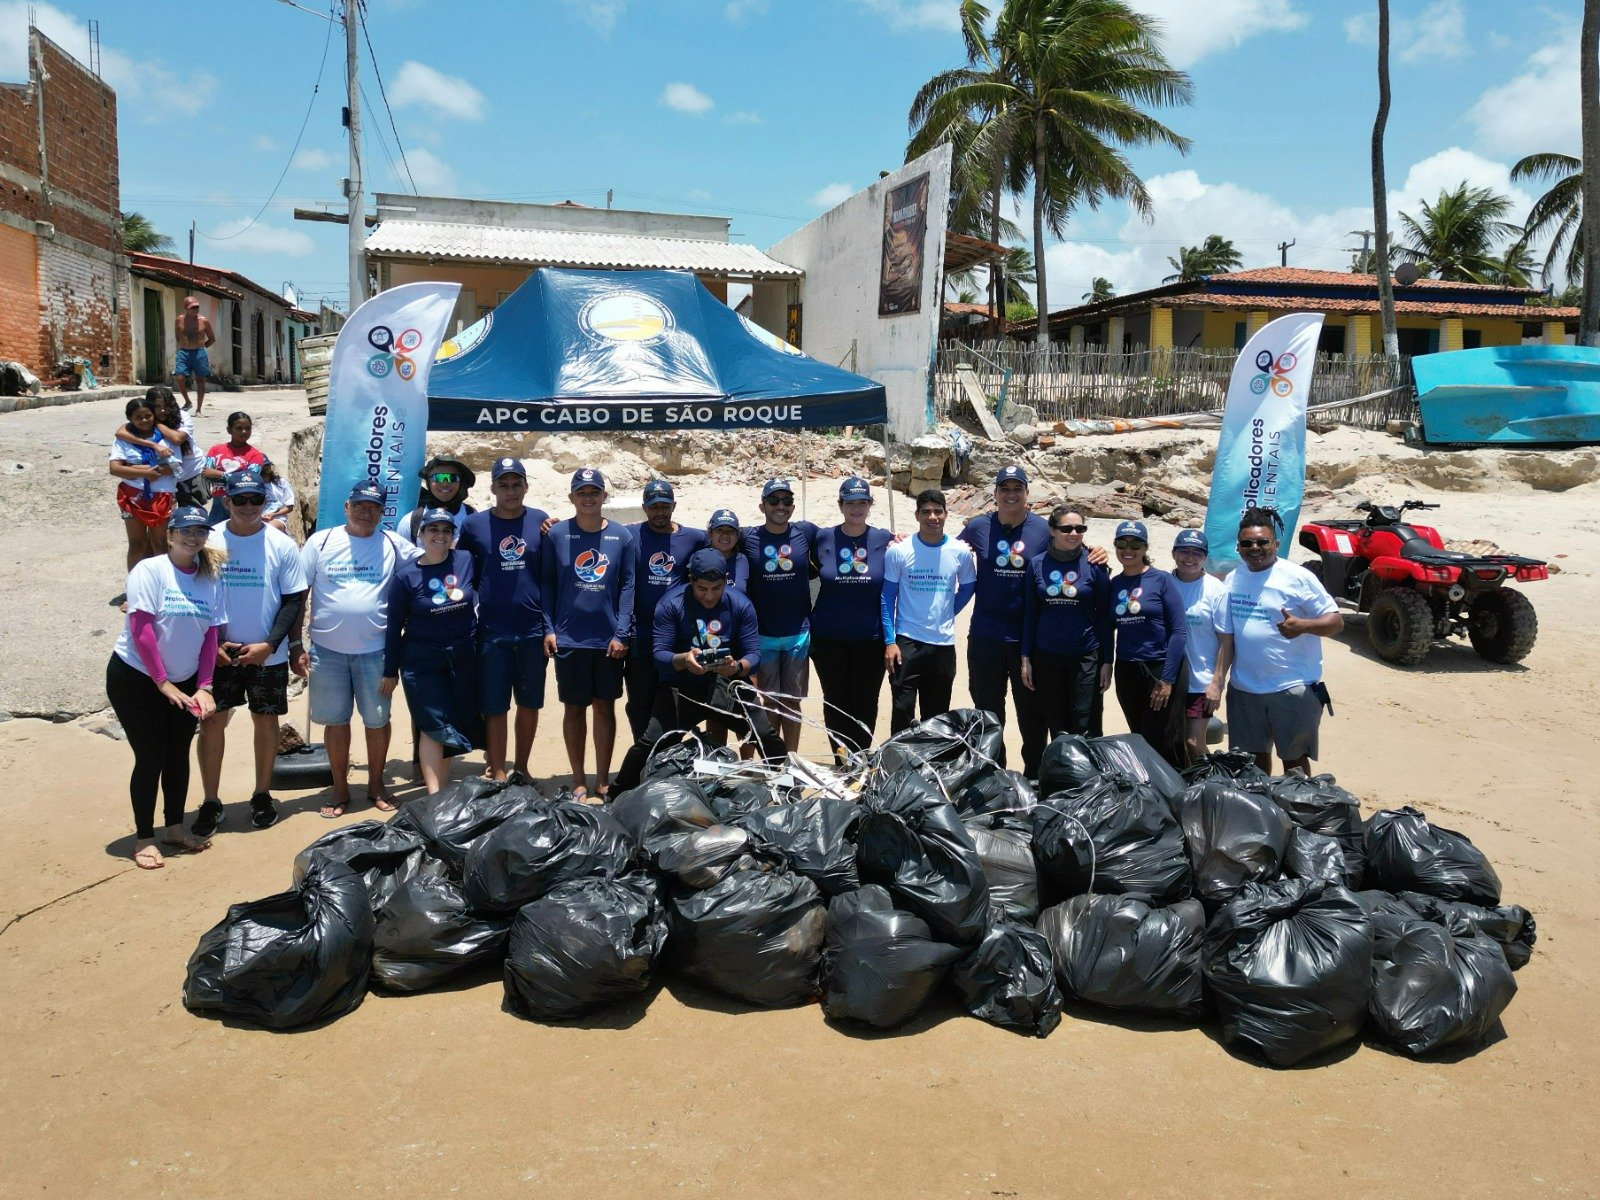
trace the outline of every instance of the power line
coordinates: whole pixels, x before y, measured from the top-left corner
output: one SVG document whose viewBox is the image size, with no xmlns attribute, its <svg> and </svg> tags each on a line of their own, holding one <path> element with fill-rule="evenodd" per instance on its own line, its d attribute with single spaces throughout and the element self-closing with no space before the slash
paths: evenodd
<svg viewBox="0 0 1600 1200">
<path fill-rule="evenodd" d="M 358 7 L 360 25 L 379 88 L 381 97 L 394 135 L 395 145 L 405 169 L 406 177 L 411 184 L 413 195 L 418 194 L 417 186 L 411 173 L 392 110 L 387 99 L 385 87 L 371 41 L 366 16 L 366 0 L 359 0 Z"/>
<path fill-rule="evenodd" d="M 253 217 L 241 228 L 228 235 L 217 237 L 200 232 L 200 236 L 209 241 L 218 242 L 230 240 L 241 235 L 257 222 L 271 204 L 292 165 L 315 104 L 324 70 L 333 27 L 330 22 L 326 35 L 318 72 L 302 123 L 283 169 L 267 199 Z"/>
<path fill-rule="evenodd" d="M 373 131 L 385 156 L 392 177 L 398 182 L 400 178 L 400 173 L 396 166 L 394 158 L 389 149 L 386 139 L 382 133 L 381 127 L 374 124 Z M 363 102 L 371 109 L 376 107 L 370 104 L 370 100 L 362 84 L 360 89 Z"/>
</svg>

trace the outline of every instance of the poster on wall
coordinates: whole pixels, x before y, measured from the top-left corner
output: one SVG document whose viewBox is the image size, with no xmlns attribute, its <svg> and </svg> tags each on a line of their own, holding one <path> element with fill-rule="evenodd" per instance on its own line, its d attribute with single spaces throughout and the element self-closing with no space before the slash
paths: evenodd
<svg viewBox="0 0 1600 1200">
<path fill-rule="evenodd" d="M 878 315 L 884 317 L 920 313 L 924 260 L 924 250 L 928 221 L 929 176 L 924 174 L 889 191 L 885 201 L 879 308 Z"/>
</svg>

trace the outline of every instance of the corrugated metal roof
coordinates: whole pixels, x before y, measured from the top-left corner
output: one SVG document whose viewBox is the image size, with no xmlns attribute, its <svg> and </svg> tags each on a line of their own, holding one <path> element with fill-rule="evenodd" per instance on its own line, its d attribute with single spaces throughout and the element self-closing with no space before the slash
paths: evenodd
<svg viewBox="0 0 1600 1200">
<path fill-rule="evenodd" d="M 805 272 L 773 259 L 751 245 L 631 234 L 596 233 L 465 224 L 384 220 L 367 237 L 366 250 L 381 255 L 533 264 L 543 266 L 620 269 L 637 268 L 687 270 L 707 274 L 799 279 Z"/>
</svg>

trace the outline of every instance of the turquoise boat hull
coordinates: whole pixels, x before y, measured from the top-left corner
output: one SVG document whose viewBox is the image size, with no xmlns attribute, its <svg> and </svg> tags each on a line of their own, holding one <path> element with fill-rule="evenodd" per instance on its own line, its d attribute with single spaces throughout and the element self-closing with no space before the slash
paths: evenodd
<svg viewBox="0 0 1600 1200">
<path fill-rule="evenodd" d="M 1423 440 L 1430 445 L 1479 445 L 1568 446 L 1600 443 L 1600 349 L 1577 346 L 1528 345 L 1491 347 L 1419 356 L 1411 359 L 1423 428 Z"/>
</svg>

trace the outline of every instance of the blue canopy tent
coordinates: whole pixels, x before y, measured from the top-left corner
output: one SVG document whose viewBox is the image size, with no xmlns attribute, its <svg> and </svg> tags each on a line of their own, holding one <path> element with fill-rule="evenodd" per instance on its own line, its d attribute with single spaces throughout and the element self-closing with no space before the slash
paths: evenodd
<svg viewBox="0 0 1600 1200">
<path fill-rule="evenodd" d="M 672 271 L 591 271 L 546 268 L 537 271 L 487 317 L 443 343 L 428 378 L 430 430 L 607 430 L 789 428 L 878 424 L 887 421 L 885 388 L 869 379 L 804 356 L 716 300 L 691 273 Z"/>
</svg>

